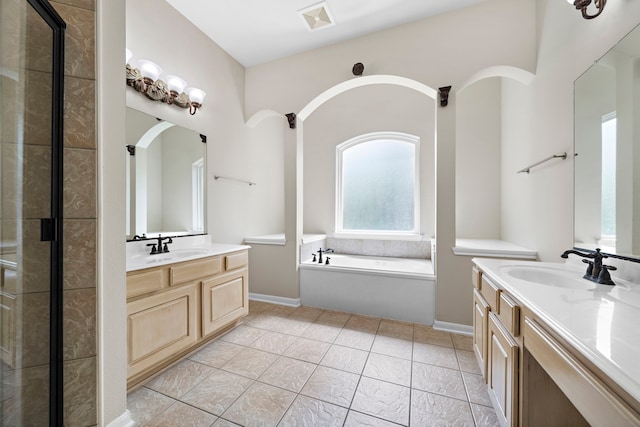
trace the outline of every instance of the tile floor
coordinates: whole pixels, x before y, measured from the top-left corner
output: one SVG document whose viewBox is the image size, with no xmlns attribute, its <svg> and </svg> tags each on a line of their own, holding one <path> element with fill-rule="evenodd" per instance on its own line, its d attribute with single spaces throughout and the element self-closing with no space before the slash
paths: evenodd
<svg viewBox="0 0 640 427">
<path fill-rule="evenodd" d="M 438 331 L 426 326 L 306 307 L 293 308 L 251 301 L 249 315 L 242 324 L 144 384 L 128 395 L 128 407 L 138 426 L 333 426 L 494 426 L 498 423 L 471 347 L 471 337 Z"/>
</svg>

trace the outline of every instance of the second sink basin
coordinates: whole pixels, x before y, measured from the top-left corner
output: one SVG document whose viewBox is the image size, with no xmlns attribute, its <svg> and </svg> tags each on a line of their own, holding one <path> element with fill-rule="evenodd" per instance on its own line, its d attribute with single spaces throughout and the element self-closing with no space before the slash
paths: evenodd
<svg viewBox="0 0 640 427">
<path fill-rule="evenodd" d="M 138 255 L 137 254 L 134 258 L 142 259 L 148 263 L 160 262 L 170 260 L 176 259 L 193 257 L 194 256 L 205 255 L 209 253 L 208 249 L 191 248 L 186 249 L 178 249 L 165 253 L 155 254 L 151 255 L 147 253 Z"/>
<path fill-rule="evenodd" d="M 513 278 L 529 282 L 550 286 L 565 288 L 582 289 L 593 288 L 597 284 L 587 281 L 581 277 L 580 272 L 545 266 L 546 267 L 515 265 L 513 266 L 505 266 L 501 268 L 503 273 Z"/>
</svg>

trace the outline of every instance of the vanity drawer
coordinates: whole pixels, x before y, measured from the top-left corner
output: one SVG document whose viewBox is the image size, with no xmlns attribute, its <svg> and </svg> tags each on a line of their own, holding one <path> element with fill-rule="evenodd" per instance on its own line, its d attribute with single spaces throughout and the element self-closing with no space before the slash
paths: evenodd
<svg viewBox="0 0 640 427">
<path fill-rule="evenodd" d="M 190 261 L 170 268 L 170 285 L 174 285 L 197 279 L 203 278 L 217 274 L 222 271 L 222 261 L 221 257 L 210 257 L 199 260 Z"/>
<path fill-rule="evenodd" d="M 227 271 L 246 266 L 248 263 L 248 252 L 244 251 L 245 252 L 236 253 L 225 256 L 225 270 Z"/>
<path fill-rule="evenodd" d="M 480 293 L 485 299 L 489 305 L 492 311 L 496 311 L 498 307 L 499 302 L 498 301 L 500 293 L 500 290 L 497 285 L 496 285 L 489 280 L 483 275 L 481 279 Z"/>
<path fill-rule="evenodd" d="M 501 291 L 499 295 L 498 317 L 502 323 L 514 337 L 519 335 L 519 319 L 520 309 L 516 302 L 510 297 Z"/>
<path fill-rule="evenodd" d="M 476 266 L 475 265 L 472 269 L 472 282 L 474 287 L 479 290 L 481 289 L 481 277 L 482 273 L 480 269 Z"/>
<path fill-rule="evenodd" d="M 127 298 L 130 298 L 152 292 L 161 290 L 163 286 L 163 278 L 162 269 L 156 269 L 138 274 L 128 275 L 126 280 L 127 288 Z"/>
</svg>

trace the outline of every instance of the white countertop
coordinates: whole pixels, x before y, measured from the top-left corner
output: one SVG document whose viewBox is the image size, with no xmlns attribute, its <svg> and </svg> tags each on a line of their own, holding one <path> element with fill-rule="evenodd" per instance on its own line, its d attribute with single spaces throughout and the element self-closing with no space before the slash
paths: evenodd
<svg viewBox="0 0 640 427">
<path fill-rule="evenodd" d="M 179 239 L 174 239 L 174 244 L 169 245 L 169 253 L 150 255 L 149 250 L 146 246 L 147 243 L 153 243 L 156 239 L 138 242 L 129 242 L 127 247 L 126 272 L 133 271 L 202 258 L 230 253 L 251 248 L 247 245 L 224 244 L 204 242 L 195 245 L 183 244 L 181 245 Z M 137 244 L 135 248 L 129 251 L 129 245 Z"/>
<path fill-rule="evenodd" d="M 517 258 L 535 260 L 537 259 L 537 252 L 506 241 L 494 239 L 468 239 L 458 238 L 456 241 L 456 246 L 452 248 L 455 255 L 488 257 Z"/>
<path fill-rule="evenodd" d="M 475 258 L 474 262 L 510 294 L 530 309 L 563 338 L 579 351 L 590 361 L 624 389 L 635 399 L 640 401 L 640 319 L 640 284 L 627 282 L 613 277 L 616 286 L 600 285 L 581 278 L 585 271 L 584 266 L 567 264 Z M 557 272 L 584 282 L 584 288 L 579 281 L 571 288 L 541 284 L 515 278 L 506 273 L 510 266 L 535 267 Z"/>
</svg>

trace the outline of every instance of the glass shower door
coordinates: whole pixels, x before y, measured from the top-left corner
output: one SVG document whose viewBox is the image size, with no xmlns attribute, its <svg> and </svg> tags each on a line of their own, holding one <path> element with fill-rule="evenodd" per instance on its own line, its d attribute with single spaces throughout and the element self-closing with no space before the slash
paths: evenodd
<svg viewBox="0 0 640 427">
<path fill-rule="evenodd" d="M 62 239 L 61 226 L 62 81 L 63 75 L 61 66 L 63 59 L 61 40 L 64 24 L 47 2 L 38 0 L 0 0 L 0 379 L 0 426 L 62 426 L 62 411 L 61 270 Z"/>
</svg>

